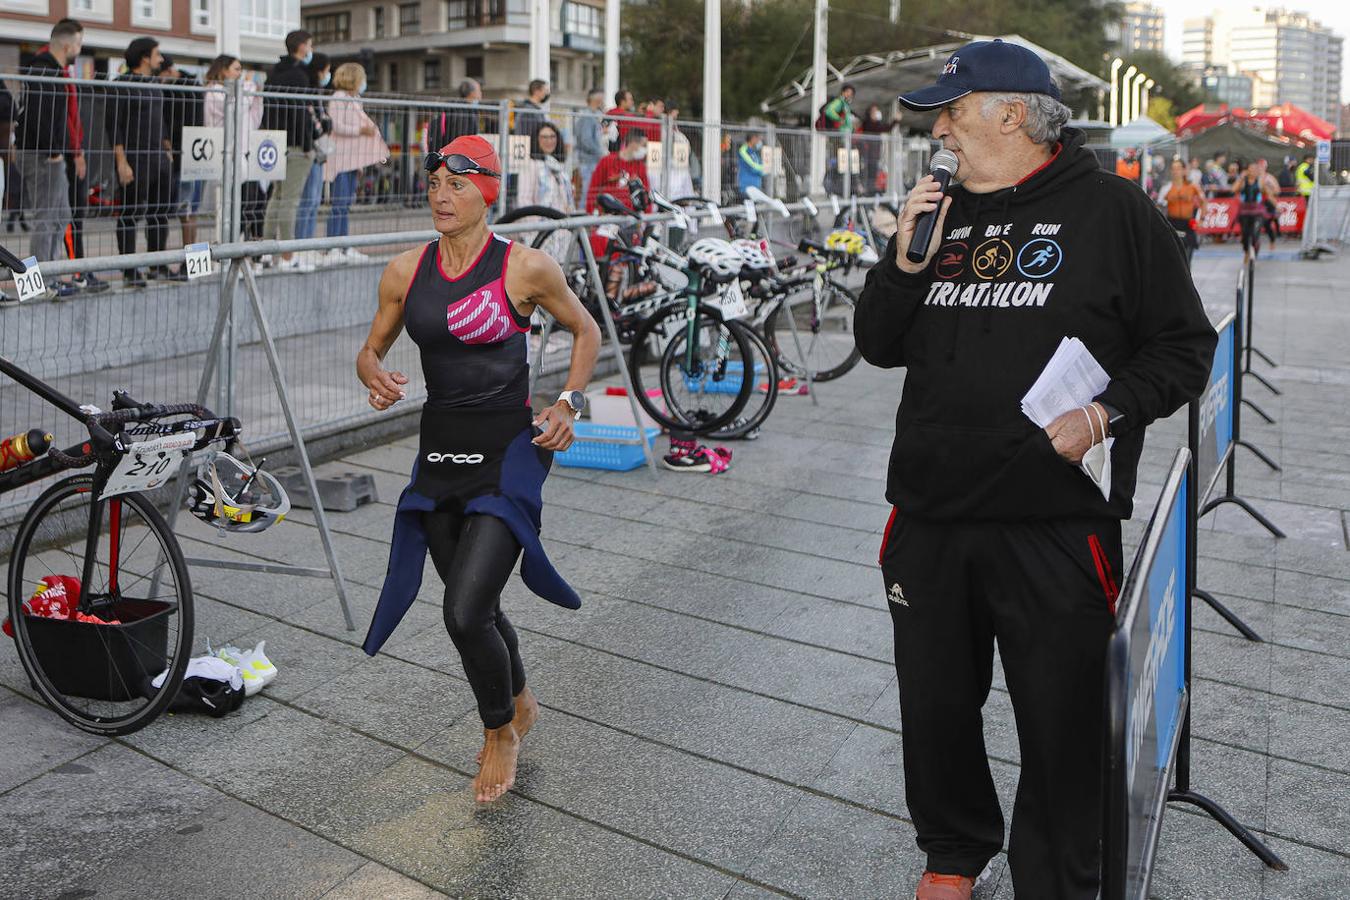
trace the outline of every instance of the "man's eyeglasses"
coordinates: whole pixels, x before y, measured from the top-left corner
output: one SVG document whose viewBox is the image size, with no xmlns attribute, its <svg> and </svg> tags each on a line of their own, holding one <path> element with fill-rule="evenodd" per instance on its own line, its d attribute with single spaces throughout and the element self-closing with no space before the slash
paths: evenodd
<svg viewBox="0 0 1350 900">
<path fill-rule="evenodd" d="M 500 178 L 500 173 L 480 166 L 476 161 L 462 154 L 450 154 L 444 155 L 437 151 L 431 151 L 424 157 L 424 169 L 428 174 L 436 172 L 443 166 L 452 174 L 463 175 L 476 174 Z"/>
</svg>

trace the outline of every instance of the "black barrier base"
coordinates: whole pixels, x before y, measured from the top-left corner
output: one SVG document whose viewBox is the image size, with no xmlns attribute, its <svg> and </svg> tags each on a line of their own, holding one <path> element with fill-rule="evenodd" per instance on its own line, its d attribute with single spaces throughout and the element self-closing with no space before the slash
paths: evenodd
<svg viewBox="0 0 1350 900">
<path fill-rule="evenodd" d="M 1276 463 L 1262 451 L 1254 445 L 1247 441 L 1242 439 L 1237 439 L 1233 442 L 1237 445 L 1245 447 L 1252 452 L 1271 469 L 1276 472 L 1282 472 L 1282 467 Z"/>
<path fill-rule="evenodd" d="M 1169 802 L 1189 803 L 1200 808 L 1222 825 L 1269 868 L 1278 871 L 1288 871 L 1289 867 L 1268 847 L 1215 802 L 1193 791 L 1187 790 L 1171 790 L 1168 795 Z"/>
<path fill-rule="evenodd" d="M 1242 498 L 1234 496 L 1223 496 L 1207 502 L 1200 512 L 1201 517 L 1224 503 L 1233 503 L 1244 510 L 1275 537 L 1284 539 L 1287 535 L 1257 510 L 1248 502 Z"/>
<path fill-rule="evenodd" d="M 1260 374 L 1254 371 L 1246 370 L 1241 374 L 1255 378 L 1258 381 L 1275 395 L 1282 395 L 1282 391 Z"/>
<path fill-rule="evenodd" d="M 1250 641 L 1257 642 L 1264 642 L 1260 636 L 1239 617 L 1225 606 L 1216 598 L 1208 592 L 1197 588 L 1192 591 L 1193 596 L 1202 600 L 1246 638 Z"/>
<path fill-rule="evenodd" d="M 1244 397 L 1241 402 L 1259 415 L 1268 424 L 1276 424 L 1276 421 L 1257 405 Z"/>
<path fill-rule="evenodd" d="M 1279 364 L 1257 347 L 1253 345 L 1250 348 L 1251 352 L 1257 355 L 1269 365 L 1273 368 L 1278 368 Z"/>
</svg>

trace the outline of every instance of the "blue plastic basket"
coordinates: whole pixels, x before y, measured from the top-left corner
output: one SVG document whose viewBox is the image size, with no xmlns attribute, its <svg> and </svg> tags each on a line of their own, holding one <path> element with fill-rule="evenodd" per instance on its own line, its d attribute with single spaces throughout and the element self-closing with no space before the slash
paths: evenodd
<svg viewBox="0 0 1350 900">
<path fill-rule="evenodd" d="M 586 422 L 577 422 L 574 426 L 575 441 L 568 450 L 555 454 L 554 461 L 561 466 L 590 468 L 617 471 L 628 471 L 643 465 L 644 457 L 641 439 L 635 426 L 603 425 Z M 648 427 L 646 431 L 648 440 L 654 443 L 660 434 L 660 428 Z"/>
<path fill-rule="evenodd" d="M 743 369 L 743 363 L 736 361 L 728 361 L 726 367 L 726 374 L 722 379 L 716 380 L 709 374 L 700 379 L 685 374 L 684 378 L 686 389 L 692 393 L 697 393 L 700 389 L 701 380 L 703 393 L 720 393 L 737 394 L 741 390 Z M 757 378 L 763 375 L 765 370 L 763 364 L 755 363 L 755 374 Z"/>
</svg>

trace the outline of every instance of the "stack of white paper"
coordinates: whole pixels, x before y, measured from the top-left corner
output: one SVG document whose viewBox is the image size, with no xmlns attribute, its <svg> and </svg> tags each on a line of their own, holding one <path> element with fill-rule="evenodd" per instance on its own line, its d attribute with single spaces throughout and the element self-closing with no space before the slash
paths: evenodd
<svg viewBox="0 0 1350 900">
<path fill-rule="evenodd" d="M 1061 342 L 1041 374 L 1020 402 L 1022 410 L 1032 421 L 1043 428 L 1064 412 L 1088 404 L 1105 389 L 1109 381 L 1109 376 L 1082 342 L 1077 338 L 1065 337 Z"/>
</svg>

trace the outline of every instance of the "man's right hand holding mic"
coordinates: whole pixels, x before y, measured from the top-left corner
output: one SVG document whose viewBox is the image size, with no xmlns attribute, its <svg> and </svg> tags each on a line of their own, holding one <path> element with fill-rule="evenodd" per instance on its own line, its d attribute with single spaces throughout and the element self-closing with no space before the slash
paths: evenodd
<svg viewBox="0 0 1350 900">
<path fill-rule="evenodd" d="M 896 237 L 896 265 L 901 271 L 911 274 L 922 272 L 928 265 L 942 242 L 932 240 L 933 233 L 940 235 L 952 198 L 946 195 L 946 188 L 957 168 L 957 159 L 951 151 L 943 150 L 935 154 L 930 164 L 930 174 L 919 180 L 910 192 L 902 209 Z M 913 255 L 921 258 L 922 262 L 914 262 L 909 252 L 912 246 L 915 251 Z"/>
</svg>

